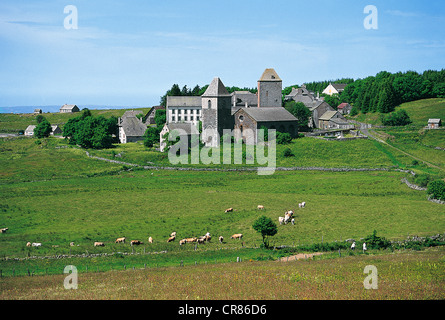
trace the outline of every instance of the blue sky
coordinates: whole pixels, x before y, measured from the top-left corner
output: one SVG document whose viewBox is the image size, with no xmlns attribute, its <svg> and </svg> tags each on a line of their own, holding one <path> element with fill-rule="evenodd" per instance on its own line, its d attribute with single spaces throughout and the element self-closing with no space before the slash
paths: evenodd
<svg viewBox="0 0 445 320">
<path fill-rule="evenodd" d="M 421 72 L 428 69 L 440 70 L 445 67 L 445 3 L 441 1 L 399 1 L 393 0 L 341 1 L 295 1 L 247 1 L 243 0 L 207 1 L 97 1 L 87 0 L 47 1 L 1 0 L 0 5 L 0 107 L 23 105 L 60 105 L 67 103 L 83 105 L 150 106 L 159 104 L 159 97 L 175 83 L 191 86 L 208 84 L 216 76 L 220 77 L 226 86 L 254 87 L 265 68 L 274 68 L 283 80 L 283 86 L 344 77 L 362 78 L 384 70 L 392 72 L 412 70 Z M 368 3 L 378 8 L 378 30 L 366 30 L 362 22 L 367 15 L 363 11 Z M 76 6 L 78 13 L 78 29 L 64 29 L 64 8 L 67 4 Z"/>
</svg>

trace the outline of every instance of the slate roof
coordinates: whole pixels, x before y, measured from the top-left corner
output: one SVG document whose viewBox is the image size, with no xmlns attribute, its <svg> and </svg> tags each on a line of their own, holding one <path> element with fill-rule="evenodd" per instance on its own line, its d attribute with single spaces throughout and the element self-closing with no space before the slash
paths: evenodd
<svg viewBox="0 0 445 320">
<path fill-rule="evenodd" d="M 194 125 L 190 123 L 168 123 L 166 125 L 170 132 L 174 130 L 179 129 L 185 131 L 187 135 L 195 134 L 199 134 L 199 132 L 195 125 Z"/>
<path fill-rule="evenodd" d="M 335 114 L 339 111 L 326 111 L 320 118 L 319 116 L 319 120 L 331 120 L 331 118 L 335 116 Z"/>
<path fill-rule="evenodd" d="M 430 119 L 429 118 L 428 123 L 436 124 L 439 124 L 441 121 L 441 119 Z"/>
<path fill-rule="evenodd" d="M 260 108 L 256 107 L 251 108 L 239 108 L 239 110 L 243 110 L 245 112 L 257 122 L 266 122 L 287 121 L 297 121 L 298 119 L 289 112 L 283 107 L 262 107 Z"/>
<path fill-rule="evenodd" d="M 220 79 L 221 78 L 215 77 L 210 84 L 202 96 L 203 97 L 211 97 L 226 96 L 230 96 L 230 95 L 226 88 Z"/>
<path fill-rule="evenodd" d="M 343 89 L 348 85 L 346 84 L 340 84 L 336 83 L 332 84 L 331 82 L 331 84 L 337 91 L 341 90 L 345 90 Z"/>
<path fill-rule="evenodd" d="M 71 105 L 65 104 L 59 109 L 62 110 L 71 110 L 75 107 L 77 107 L 77 105 Z"/>
<path fill-rule="evenodd" d="M 120 124 L 120 125 L 123 129 L 127 137 L 129 136 L 132 137 L 142 137 L 147 129 L 147 126 L 140 120 L 137 118 L 133 116 L 128 116 L 124 118 L 123 118 Z"/>
<path fill-rule="evenodd" d="M 267 68 L 263 73 L 259 81 L 282 81 L 281 79 L 273 68 Z"/>
<path fill-rule="evenodd" d="M 201 107 L 202 105 L 202 100 L 200 96 L 167 96 L 167 107 Z"/>
</svg>

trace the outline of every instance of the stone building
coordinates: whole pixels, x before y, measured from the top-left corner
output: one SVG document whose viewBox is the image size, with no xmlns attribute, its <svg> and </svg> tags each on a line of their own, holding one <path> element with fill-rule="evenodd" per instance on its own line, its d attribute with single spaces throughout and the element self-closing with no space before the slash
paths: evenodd
<svg viewBox="0 0 445 320">
<path fill-rule="evenodd" d="M 234 113 L 235 127 L 235 138 L 236 140 L 241 139 L 247 144 L 257 144 L 259 140 L 258 137 L 258 129 L 264 127 L 267 129 L 275 129 L 275 130 L 283 133 L 287 132 L 294 138 L 298 133 L 297 118 L 295 117 L 285 109 L 281 107 L 270 107 L 254 108 L 248 107 L 246 108 L 240 108 Z"/>
<path fill-rule="evenodd" d="M 241 135 L 247 143 L 257 143 L 257 130 L 263 126 L 285 132 L 289 132 L 294 137 L 297 133 L 297 119 L 282 107 L 282 81 L 273 68 L 269 68 L 264 71 L 258 82 L 258 93 L 256 94 L 246 91 L 236 91 L 230 94 L 219 77 L 214 78 L 202 96 L 168 96 L 166 110 L 167 125 L 174 123 L 185 123 L 197 126 L 201 120 L 202 126 L 202 142 L 209 147 L 219 147 L 220 139 L 224 135 L 223 129 L 252 129 L 254 133 L 254 138 L 245 140 L 245 135 Z M 246 122 L 241 121 L 244 116 Z M 161 144 L 163 143 L 161 134 Z"/>
<path fill-rule="evenodd" d="M 69 113 L 78 112 L 81 110 L 76 106 L 78 105 L 71 105 L 65 104 L 60 108 L 59 112 L 62 113 Z"/>
<path fill-rule="evenodd" d="M 348 84 L 335 84 L 329 83 L 329 85 L 324 89 L 322 93 L 325 94 L 332 96 L 334 94 L 339 94 L 343 91 L 347 85 Z"/>
<path fill-rule="evenodd" d="M 139 117 L 135 117 L 143 112 L 136 110 L 130 110 L 123 113 L 122 117 L 118 118 L 119 135 L 119 142 L 122 143 L 135 142 L 143 140 L 143 137 L 147 129 L 147 125 L 143 121 L 143 117 L 137 118 Z"/>
</svg>

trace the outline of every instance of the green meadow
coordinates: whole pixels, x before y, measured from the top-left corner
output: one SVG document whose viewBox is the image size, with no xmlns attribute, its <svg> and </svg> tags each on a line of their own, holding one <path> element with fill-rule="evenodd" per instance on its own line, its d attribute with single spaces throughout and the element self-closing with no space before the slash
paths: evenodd
<svg viewBox="0 0 445 320">
<path fill-rule="evenodd" d="M 378 169 L 370 171 L 277 170 L 274 174 L 261 176 L 254 170 L 241 170 L 256 164 L 211 164 L 212 171 L 144 169 L 143 166 L 172 167 L 167 155 L 145 147 L 140 143 L 131 143 L 104 150 L 88 150 L 90 155 L 139 165 L 135 167 L 87 157 L 86 150 L 68 144 L 64 139 L 52 138 L 41 139 L 17 137 L 0 139 L 0 228 L 8 227 L 8 232 L 0 234 L 0 295 L 2 299 L 33 298 L 25 289 L 40 285 L 42 291 L 59 278 L 65 265 L 74 264 L 81 273 L 91 277 L 91 282 L 84 282 L 86 298 L 96 296 L 90 292 L 99 292 L 102 298 L 132 298 L 130 291 L 122 295 L 111 287 L 104 292 L 96 286 L 102 275 L 111 277 L 119 285 L 124 282 L 133 286 L 127 278 L 130 271 L 148 273 L 153 279 L 183 265 L 184 277 L 190 282 L 197 267 L 210 272 L 208 282 L 215 280 L 227 264 L 245 274 L 253 285 L 257 279 L 270 279 L 269 285 L 290 287 L 280 294 L 273 290 L 262 296 L 251 287 L 243 298 L 280 298 L 298 296 L 310 299 L 326 298 L 324 287 L 333 281 L 344 287 L 345 272 L 337 280 L 329 279 L 326 269 L 334 263 L 342 264 L 352 260 L 361 265 L 369 255 L 350 251 L 344 241 L 350 239 L 360 240 L 377 230 L 378 235 L 393 240 L 402 240 L 410 236 L 429 236 L 444 232 L 445 220 L 443 206 L 426 200 L 426 192 L 409 189 L 401 180 L 409 174 L 394 169 L 407 169 L 441 176 L 443 172 L 413 162 L 413 158 L 390 147 L 372 140 L 330 141 L 312 138 L 300 138 L 287 145 L 277 145 L 277 167 Z M 266 270 L 272 270 L 276 259 L 304 251 L 298 247 L 320 244 L 342 244 L 342 259 L 337 252 L 326 252 L 315 260 L 321 267 L 302 273 L 270 278 Z M 360 298 L 443 298 L 443 249 L 418 256 L 435 262 L 434 272 L 442 275 L 442 280 L 435 275 L 431 281 L 435 288 L 432 294 L 423 291 L 431 273 L 421 273 L 413 285 L 419 293 L 410 297 L 408 289 L 370 296 L 362 291 L 356 292 Z M 265 215 L 277 223 L 286 210 L 295 211 L 295 224 L 278 225 L 278 232 L 271 240 L 271 246 L 291 248 L 271 250 L 260 248 L 262 238 L 251 226 L 260 215 Z M 441 130 L 422 133 L 422 145 L 441 146 Z M 211 243 L 178 245 L 181 238 L 202 236 L 207 232 L 212 234 Z M 393 129 L 387 135 L 402 146 L 405 131 Z M 145 297 L 172 298 L 160 292 L 142 288 Z M 412 146 L 408 135 L 405 142 L 411 153 L 422 156 L 426 154 Z M 41 297 L 75 298 L 55 289 L 55 296 L 47 293 Z M 438 152 L 437 158 L 428 157 L 433 164 L 442 165 L 444 160 Z M 295 281 L 305 285 L 305 291 L 293 292 Z M 168 235 L 174 231 L 178 232 L 175 242 L 167 243 Z M 188 298 L 199 299 L 208 288 L 204 288 Z M 335 297 L 352 298 L 351 293 L 338 291 Z M 243 233 L 243 240 L 229 239 L 233 233 Z M 130 247 L 129 240 L 141 240 L 144 244 Z M 211 296 L 223 298 L 225 286 Z M 115 244 L 116 238 L 126 236 L 125 244 Z M 399 261 L 388 257 L 387 269 Z M 41 247 L 27 247 L 28 242 L 42 243 Z M 290 148 L 293 156 L 284 157 L 285 148 Z M 166 280 L 177 287 L 180 278 Z M 96 241 L 105 242 L 105 247 L 93 247 Z M 381 252 L 370 250 L 370 256 L 380 256 Z M 181 166 L 203 168 L 204 164 L 188 165 Z M 307 202 L 304 209 L 297 207 L 301 201 Z M 380 258 L 384 260 L 393 253 L 387 252 Z M 220 235 L 225 238 L 222 244 L 217 239 Z M 223 212 L 230 207 L 235 209 L 230 213 Z M 148 237 L 153 237 L 154 243 L 148 243 Z M 265 210 L 256 209 L 261 203 Z M 239 258 L 244 262 L 234 263 Z"/>
</svg>

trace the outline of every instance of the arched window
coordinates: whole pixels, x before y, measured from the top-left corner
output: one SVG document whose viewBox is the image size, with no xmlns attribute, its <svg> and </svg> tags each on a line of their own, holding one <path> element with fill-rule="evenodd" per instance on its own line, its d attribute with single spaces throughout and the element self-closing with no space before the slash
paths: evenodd
<svg viewBox="0 0 445 320">
<path fill-rule="evenodd" d="M 212 104 L 210 99 L 209 101 L 208 99 L 208 108 L 210 109 Z"/>
</svg>

